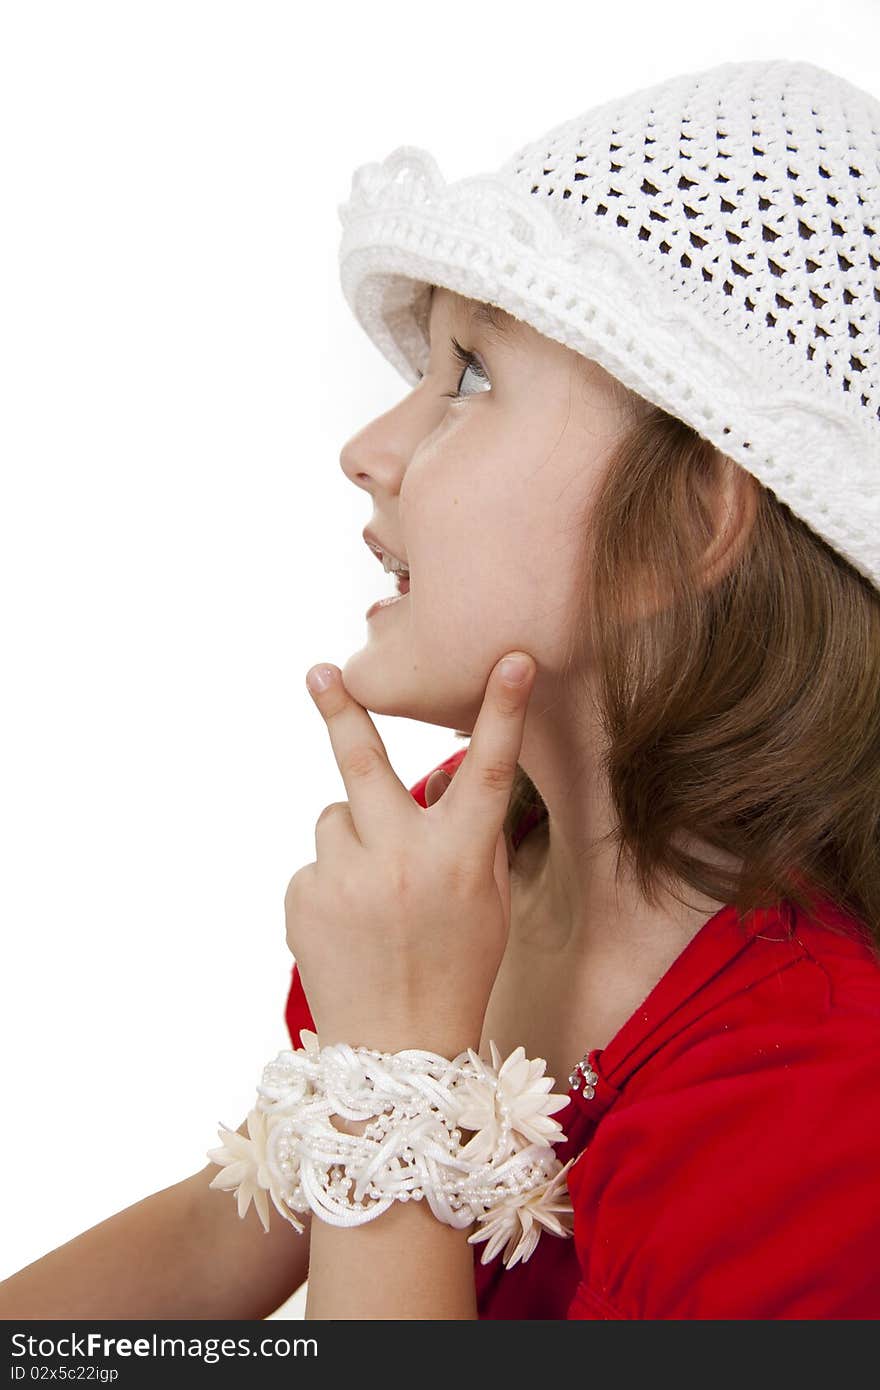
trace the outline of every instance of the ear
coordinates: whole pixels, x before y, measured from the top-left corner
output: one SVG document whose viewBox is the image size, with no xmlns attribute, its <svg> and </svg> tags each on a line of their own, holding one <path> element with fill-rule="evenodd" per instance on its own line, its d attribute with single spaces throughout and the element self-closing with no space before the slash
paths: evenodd
<svg viewBox="0 0 880 1390">
<path fill-rule="evenodd" d="M 712 587 L 726 574 L 736 561 L 748 541 L 757 513 L 759 490 L 758 480 L 734 460 L 716 449 L 713 457 L 710 479 L 705 492 L 705 502 L 712 524 L 712 537 L 704 553 L 702 563 L 703 580 L 706 587 Z"/>
</svg>

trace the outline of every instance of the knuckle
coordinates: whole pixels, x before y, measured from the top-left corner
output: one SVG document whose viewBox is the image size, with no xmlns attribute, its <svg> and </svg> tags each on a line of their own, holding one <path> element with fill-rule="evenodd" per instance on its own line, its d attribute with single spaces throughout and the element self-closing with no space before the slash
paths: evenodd
<svg viewBox="0 0 880 1390">
<path fill-rule="evenodd" d="M 479 773 L 479 777 L 482 787 L 491 792 L 497 792 L 502 791 L 510 785 L 515 769 L 509 760 L 496 759 L 481 766 Z"/>
<path fill-rule="evenodd" d="M 340 768 L 344 776 L 354 778 L 365 778 L 374 774 L 382 764 L 382 758 L 378 750 L 368 744 L 364 744 L 351 749 L 345 756 Z"/>
</svg>

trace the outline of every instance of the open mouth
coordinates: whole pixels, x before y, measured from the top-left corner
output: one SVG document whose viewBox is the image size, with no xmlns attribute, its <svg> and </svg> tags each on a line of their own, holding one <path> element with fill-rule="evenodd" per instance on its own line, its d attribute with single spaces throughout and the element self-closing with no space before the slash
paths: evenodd
<svg viewBox="0 0 880 1390">
<path fill-rule="evenodd" d="M 373 603 L 366 613 L 368 618 L 378 611 L 395 604 L 410 591 L 410 571 L 408 561 L 397 556 L 387 549 L 377 536 L 367 529 L 363 533 L 363 539 L 373 554 L 382 565 L 385 571 L 394 575 L 396 593 Z"/>
</svg>

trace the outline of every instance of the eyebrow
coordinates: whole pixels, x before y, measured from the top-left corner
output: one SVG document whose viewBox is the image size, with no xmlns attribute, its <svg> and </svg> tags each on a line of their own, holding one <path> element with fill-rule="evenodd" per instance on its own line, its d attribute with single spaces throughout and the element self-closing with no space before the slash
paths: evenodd
<svg viewBox="0 0 880 1390">
<path fill-rule="evenodd" d="M 481 301 L 472 308 L 469 318 L 471 324 L 483 327 L 500 339 L 510 340 L 516 336 L 518 325 L 516 319 L 494 305 Z"/>
<path fill-rule="evenodd" d="M 519 323 L 516 318 L 499 307 L 487 302 L 479 301 L 470 306 L 467 319 L 469 326 L 481 327 L 498 340 L 509 344 L 517 337 L 519 330 Z M 430 313 L 435 286 L 432 285 L 428 300 L 426 320 L 426 329 L 430 339 Z"/>
</svg>

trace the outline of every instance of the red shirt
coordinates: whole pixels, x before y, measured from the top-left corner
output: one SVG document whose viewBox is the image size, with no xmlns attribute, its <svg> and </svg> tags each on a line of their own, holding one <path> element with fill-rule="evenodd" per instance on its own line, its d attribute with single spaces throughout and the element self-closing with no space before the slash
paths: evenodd
<svg viewBox="0 0 880 1390">
<path fill-rule="evenodd" d="M 555 1114 L 567 1137 L 554 1148 L 562 1163 L 580 1153 L 567 1175 L 575 1234 L 566 1240 L 545 1232 L 529 1260 L 505 1269 L 501 1252 L 483 1266 L 484 1242 L 472 1247 L 480 1319 L 875 1319 L 880 1315 L 880 961 L 856 920 L 814 891 L 814 922 L 793 903 L 749 913 L 739 925 L 733 905 L 723 907 L 703 925 L 607 1047 L 587 1054 L 598 1079 L 592 1099 L 569 1089 L 569 1105 Z M 295 964 L 285 1014 L 292 1045 L 301 1047 L 300 1028 L 315 1030 Z M 468 750 L 465 746 L 437 766 L 453 774 Z M 429 772 L 410 791 L 422 807 Z M 540 816 L 532 812 L 517 830 L 516 844 Z M 568 1077 L 555 1079 L 554 1093 L 568 1088 Z"/>
</svg>

